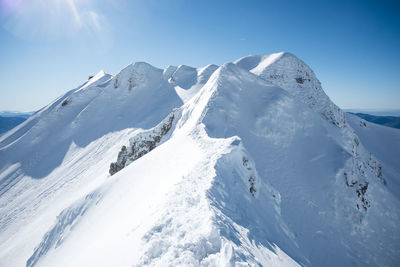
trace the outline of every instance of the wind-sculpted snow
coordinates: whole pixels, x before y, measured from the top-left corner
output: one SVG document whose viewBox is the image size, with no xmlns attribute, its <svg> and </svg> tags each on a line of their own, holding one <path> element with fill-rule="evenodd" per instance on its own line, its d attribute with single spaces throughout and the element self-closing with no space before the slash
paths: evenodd
<svg viewBox="0 0 400 267">
<path fill-rule="evenodd" d="M 184 89 L 188 89 L 197 83 L 197 70 L 194 68 L 184 65 L 179 65 L 169 79 L 170 82 L 174 82 L 177 85 Z"/>
<path fill-rule="evenodd" d="M 0 138 L 0 266 L 299 266 L 395 266 L 400 260 L 400 213 L 398 156 L 400 135 L 397 130 L 378 127 L 351 117 L 346 121 L 341 110 L 329 100 L 312 70 L 302 61 L 287 52 L 268 55 L 250 56 L 220 66 L 210 65 L 200 68 L 170 66 L 163 70 L 142 62 L 131 64 L 114 76 L 101 72 L 81 86 L 67 93 Z"/>
<path fill-rule="evenodd" d="M 73 231 L 74 225 L 78 223 L 79 219 L 83 216 L 90 206 L 97 204 L 101 198 L 101 194 L 97 192 L 93 192 L 85 197 L 85 198 L 79 201 L 65 210 L 61 212 L 61 214 L 57 216 L 57 221 L 50 231 L 45 234 L 42 241 L 39 246 L 35 248 L 33 255 L 27 260 L 26 266 L 28 267 L 35 266 L 39 260 L 47 254 L 49 250 L 54 249 L 60 246 L 65 239 L 68 238 L 68 234 Z"/>
<path fill-rule="evenodd" d="M 294 234 L 294 242 L 307 251 L 305 262 L 309 261 L 318 266 L 326 263 L 325 245 L 330 247 L 331 265 L 349 264 L 352 260 L 340 256 L 346 251 L 342 244 L 348 244 L 357 256 L 357 262 L 379 262 L 374 256 L 374 246 L 365 246 L 371 241 L 371 228 L 367 225 L 373 221 L 367 219 L 369 211 L 380 214 L 373 223 L 380 224 L 397 232 L 389 225 L 399 217 L 381 213 L 379 200 L 371 198 L 371 191 L 383 189 L 384 185 L 379 164 L 363 147 L 349 126 L 338 127 L 326 121 L 300 102 L 296 101 L 281 89 L 264 82 L 251 74 L 231 64 L 227 64 L 221 67 L 211 78 L 213 83 L 205 86 L 204 91 L 211 90 L 210 97 L 202 119 L 208 134 L 213 137 L 222 138 L 238 135 L 254 161 L 261 179 L 268 179 L 275 188 L 285 196 L 282 201 L 282 218 Z M 376 238 L 382 243 L 389 242 L 393 248 L 396 242 L 392 235 L 383 234 Z M 343 174 L 343 169 L 357 182 L 357 186 L 349 187 Z M 289 250 L 293 256 L 302 254 L 295 250 Z M 353 239 L 346 238 L 346 231 L 352 233 Z M 395 257 L 392 253 L 393 257 L 386 262 L 394 261 Z M 278 246 L 282 248 L 282 239 Z"/>
<path fill-rule="evenodd" d="M 279 193 L 266 184 L 261 184 L 253 163 L 247 156 L 237 138 L 219 139 L 211 139 L 203 135 L 205 130 L 200 129 L 192 134 L 206 154 L 204 160 L 200 161 L 192 171 L 181 180 L 168 195 L 165 204 L 161 207 L 162 211 L 154 225 L 145 233 L 142 239 L 142 255 L 139 262 L 133 266 L 224 266 L 246 264 L 265 266 L 283 264 L 287 266 L 299 266 L 277 246 L 264 240 L 260 243 L 252 241 L 253 237 L 247 237 L 248 230 L 243 225 L 254 224 L 253 217 L 245 217 L 250 214 L 238 207 L 250 208 L 250 212 L 258 213 L 251 204 L 257 201 L 266 210 L 266 206 L 275 215 L 279 214 Z M 254 186 L 261 191 L 255 193 L 252 189 L 250 177 L 254 178 Z M 278 216 L 272 218 L 268 216 L 268 220 L 273 224 Z M 268 212 L 262 213 L 267 217 Z"/>
<path fill-rule="evenodd" d="M 207 193 L 211 205 L 215 213 L 215 220 L 221 236 L 231 250 L 230 257 L 231 264 L 249 264 L 253 266 L 299 266 L 299 263 L 307 261 L 298 253 L 294 236 L 280 216 L 281 209 L 280 205 L 281 197 L 278 191 L 271 187 L 266 180 L 258 176 L 255 166 L 240 143 L 233 143 L 231 152 L 221 157 L 215 166 L 216 174 L 211 187 Z M 251 188 L 256 188 L 257 195 Z M 246 192 L 248 187 L 251 195 Z M 290 259 L 284 252 L 289 253 Z"/>
<path fill-rule="evenodd" d="M 290 53 L 278 53 L 276 54 L 244 57 L 235 62 L 236 65 L 253 73 L 265 80 L 279 86 L 320 114 L 329 122 L 341 128 L 341 137 L 339 141 L 345 150 L 352 156 L 346 165 L 346 169 L 340 172 L 341 178 L 349 188 L 345 189 L 354 191 L 350 203 L 358 202 L 356 205 L 352 204 L 353 208 L 366 211 L 370 206 L 367 195 L 368 186 L 369 180 L 377 178 L 383 182 L 382 171 L 382 166 L 370 153 L 365 150 L 353 130 L 347 123 L 343 113 L 328 97 L 324 92 L 319 81 L 312 70 L 302 61 Z M 279 131 L 279 128 L 296 130 L 294 126 L 290 127 L 287 123 L 291 120 L 298 122 L 293 116 L 289 116 L 285 119 L 281 118 L 275 127 L 270 127 L 270 131 L 275 131 L 275 136 L 283 140 L 290 141 L 291 139 L 285 132 Z M 360 212 L 360 221 L 366 215 Z M 275 104 L 273 109 L 278 109 L 280 105 Z M 270 114 L 282 113 L 277 110 Z M 267 125 L 263 120 L 260 125 Z M 271 115 L 267 120 L 272 121 Z"/>
<path fill-rule="evenodd" d="M 156 86 L 158 86 L 158 84 L 162 78 L 162 70 L 154 67 L 148 63 L 142 62 L 136 62 L 123 69 L 113 80 L 113 84 L 114 88 L 120 88 L 118 87 L 127 88 L 129 92 L 136 87 L 142 87 L 149 84 Z"/>
<path fill-rule="evenodd" d="M 222 243 L 218 230 L 215 226 L 213 220 L 213 214 L 210 208 L 205 194 L 205 190 L 210 187 L 210 183 L 214 176 L 214 171 L 213 167 L 221 152 L 225 153 L 229 144 L 229 140 L 204 140 L 203 145 L 213 147 L 208 152 L 204 151 L 206 160 L 200 160 L 190 172 L 182 178 L 182 179 L 167 196 L 167 200 L 161 209 L 163 211 L 158 215 L 155 223 L 143 236 L 141 242 L 143 245 L 140 259 L 135 266 L 196 266 L 219 265 L 217 254 L 221 251 Z M 198 134 L 194 135 L 201 138 Z"/>
<path fill-rule="evenodd" d="M 239 66 L 257 75 L 263 79 L 281 87 L 322 115 L 326 119 L 337 126 L 342 127 L 345 123 L 344 113 L 332 102 L 322 89 L 321 84 L 311 69 L 302 61 L 290 53 L 278 53 L 276 54 L 244 57 L 235 62 Z"/>
<path fill-rule="evenodd" d="M 183 65 L 176 67 L 168 67 L 164 72 L 164 77 L 174 86 L 177 93 L 184 102 L 189 101 L 193 96 L 197 94 L 204 84 L 208 81 L 211 76 L 216 70 L 218 66 L 211 64 L 199 69 L 196 69 Z"/>
</svg>

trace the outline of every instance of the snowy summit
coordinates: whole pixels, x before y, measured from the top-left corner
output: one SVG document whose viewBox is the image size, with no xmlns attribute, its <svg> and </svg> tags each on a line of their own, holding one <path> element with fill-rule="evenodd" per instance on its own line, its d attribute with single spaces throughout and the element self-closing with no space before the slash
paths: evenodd
<svg viewBox="0 0 400 267">
<path fill-rule="evenodd" d="M 183 65 L 160 69 L 143 62 L 132 63 L 115 76 L 101 71 L 81 86 L 68 92 L 37 112 L 15 128 L 0 136 L 0 266 L 394 266 L 400 262 L 400 164 L 400 130 L 376 125 L 345 113 L 328 98 L 316 76 L 308 65 L 289 52 L 276 54 L 247 56 L 230 63 L 195 68 Z"/>
</svg>

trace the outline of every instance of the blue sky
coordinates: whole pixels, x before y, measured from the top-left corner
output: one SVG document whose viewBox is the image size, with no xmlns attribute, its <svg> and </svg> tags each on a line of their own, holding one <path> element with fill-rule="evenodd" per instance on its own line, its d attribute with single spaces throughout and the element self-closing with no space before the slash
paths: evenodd
<svg viewBox="0 0 400 267">
<path fill-rule="evenodd" d="M 292 52 L 311 66 L 322 83 L 324 89 L 334 102 L 343 108 L 382 109 L 400 109 L 400 1 L 322 1 L 284 1 L 235 1 L 129 0 L 0 0 L 0 110 L 11 110 L 30 111 L 39 109 L 60 95 L 84 82 L 87 77 L 103 69 L 114 74 L 133 61 L 145 61 L 158 67 L 183 64 L 199 67 L 211 63 L 219 65 L 250 54 L 265 54 L 282 51 Z"/>
</svg>

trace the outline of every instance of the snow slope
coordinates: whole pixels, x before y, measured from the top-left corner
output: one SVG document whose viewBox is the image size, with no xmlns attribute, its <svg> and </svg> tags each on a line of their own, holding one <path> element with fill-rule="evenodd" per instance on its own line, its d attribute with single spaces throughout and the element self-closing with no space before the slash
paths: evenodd
<svg viewBox="0 0 400 267">
<path fill-rule="evenodd" d="M 400 130 L 383 126 L 366 121 L 355 115 L 346 113 L 347 120 L 353 128 L 366 148 L 383 164 L 383 175 L 387 184 L 388 189 L 392 191 L 394 195 L 400 196 L 400 164 L 398 163 L 400 158 L 400 134 Z"/>
<path fill-rule="evenodd" d="M 67 93 L 0 138 L 0 266 L 287 266 L 394 266 L 399 260 L 400 252 L 398 178 L 400 174 L 396 160 L 400 145 L 398 132 L 369 126 L 359 129 L 359 120 L 348 116 L 348 123 L 342 111 L 328 99 L 311 69 L 292 54 L 280 53 L 271 55 L 249 56 L 221 66 L 210 65 L 197 69 L 182 65 L 161 70 L 146 63 L 133 63 L 114 76 L 101 72 L 85 84 Z M 384 149 L 378 140 L 387 136 Z"/>
<path fill-rule="evenodd" d="M 310 106 L 311 108 L 319 113 L 331 122 L 341 127 L 345 123 L 344 114 L 329 98 L 322 89 L 321 84 L 310 67 L 291 53 L 282 52 L 277 54 L 247 56 L 236 61 L 235 64 L 257 75 L 261 78 L 281 87 L 293 94 L 296 98 Z"/>
<path fill-rule="evenodd" d="M 168 80 L 174 87 L 177 93 L 184 102 L 186 102 L 195 95 L 208 80 L 213 73 L 218 67 L 217 65 L 210 64 L 202 68 L 196 69 L 188 66 L 182 65 L 176 67 L 170 66 L 164 71 L 164 75 Z"/>
</svg>

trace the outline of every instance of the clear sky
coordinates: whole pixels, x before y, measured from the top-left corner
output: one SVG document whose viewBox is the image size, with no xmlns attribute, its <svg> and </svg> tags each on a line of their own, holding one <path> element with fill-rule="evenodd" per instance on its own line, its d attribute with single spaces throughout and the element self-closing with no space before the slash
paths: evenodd
<svg viewBox="0 0 400 267">
<path fill-rule="evenodd" d="M 183 64 L 199 67 L 211 63 L 219 65 L 250 54 L 265 54 L 283 51 L 292 52 L 307 63 L 316 73 L 326 92 L 336 104 L 343 108 L 384 109 L 400 109 L 400 1 L 378 0 L 343 1 L 305 0 L 248 1 L 188 0 L 45 0 L 0 0 L 0 110 L 32 111 L 41 108 L 60 95 L 84 82 L 87 78 L 102 69 L 115 74 L 132 61 L 145 61 L 158 67 Z"/>
</svg>

